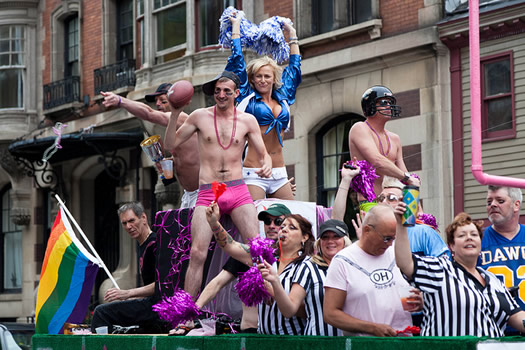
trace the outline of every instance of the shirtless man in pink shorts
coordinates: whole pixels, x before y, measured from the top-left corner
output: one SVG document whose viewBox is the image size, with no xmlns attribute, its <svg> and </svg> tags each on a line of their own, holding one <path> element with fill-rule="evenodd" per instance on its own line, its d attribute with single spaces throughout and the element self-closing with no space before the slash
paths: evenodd
<svg viewBox="0 0 525 350">
<path fill-rule="evenodd" d="M 228 190 L 217 200 L 222 214 L 229 214 L 245 242 L 257 235 L 259 229 L 256 209 L 247 187 L 242 178 L 241 158 L 245 141 L 249 141 L 250 147 L 256 150 L 260 161 L 260 169 L 258 173 L 261 177 L 270 177 L 272 166 L 271 159 L 266 150 L 257 121 L 253 115 L 237 111 L 234 105 L 235 98 L 239 95 L 239 78 L 232 72 L 225 71 L 213 80 L 203 85 L 204 94 L 215 96 L 215 106 L 195 110 L 177 130 L 177 121 L 183 108 L 176 108 L 172 105 L 172 111 L 164 139 L 165 147 L 172 152 L 195 133 L 197 134 L 200 158 L 199 191 L 191 226 L 192 242 L 189 265 L 185 280 L 185 290 L 195 298 L 202 282 L 203 267 L 213 233 L 207 223 L 205 210 L 214 199 L 211 187 L 212 181 L 225 182 Z"/>
</svg>

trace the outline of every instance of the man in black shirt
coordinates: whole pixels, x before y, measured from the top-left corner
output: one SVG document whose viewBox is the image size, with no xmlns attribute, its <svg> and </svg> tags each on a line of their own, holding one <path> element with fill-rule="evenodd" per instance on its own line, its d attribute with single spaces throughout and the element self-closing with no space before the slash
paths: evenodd
<svg viewBox="0 0 525 350">
<path fill-rule="evenodd" d="M 151 333 L 164 332 L 163 323 L 159 318 L 157 313 L 152 310 L 152 305 L 157 302 L 154 298 L 155 282 L 155 233 L 150 229 L 143 205 L 139 202 L 130 202 L 121 206 L 118 210 L 121 223 L 132 239 L 136 240 L 139 245 L 139 265 L 144 286 L 125 290 L 111 288 L 105 293 L 104 300 L 109 304 L 102 304 L 96 307 L 91 324 L 92 332 L 98 327 L 107 325 L 111 334 L 114 325 L 125 326 L 139 325 L 144 332 Z"/>
</svg>

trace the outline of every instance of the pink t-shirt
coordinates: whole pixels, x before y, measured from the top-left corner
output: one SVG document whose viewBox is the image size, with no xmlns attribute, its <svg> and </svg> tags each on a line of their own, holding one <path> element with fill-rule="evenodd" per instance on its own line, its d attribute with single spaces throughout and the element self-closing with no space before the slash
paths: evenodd
<svg viewBox="0 0 525 350">
<path fill-rule="evenodd" d="M 403 278 L 399 269 L 396 265 L 393 246 L 388 249 L 380 256 L 372 256 L 361 249 L 356 243 L 339 252 L 330 263 L 324 287 L 328 287 L 346 291 L 346 299 L 342 310 L 347 314 L 358 319 L 376 323 L 389 325 L 395 330 L 402 330 L 412 325 L 411 314 L 403 310 L 397 287 L 408 286 L 408 282 Z M 344 336 L 370 336 L 370 334 L 362 333 L 354 333 L 343 331 Z"/>
</svg>

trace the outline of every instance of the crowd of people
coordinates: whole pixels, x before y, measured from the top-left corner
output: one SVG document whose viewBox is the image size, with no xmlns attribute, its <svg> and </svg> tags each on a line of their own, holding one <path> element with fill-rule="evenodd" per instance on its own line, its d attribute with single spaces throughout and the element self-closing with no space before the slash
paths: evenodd
<svg viewBox="0 0 525 350">
<path fill-rule="evenodd" d="M 104 107 L 122 107 L 139 118 L 166 126 L 164 145 L 173 155 L 176 175 L 185 192 L 181 207 L 194 207 L 191 228 L 192 243 L 184 287 L 202 309 L 210 302 L 221 288 L 253 265 L 249 242 L 259 233 L 259 220 L 264 222 L 264 236 L 274 241 L 277 262 L 258 261 L 258 267 L 270 297 L 256 307 L 243 307 L 241 331 L 265 334 L 347 336 L 352 335 L 395 336 L 419 324 L 422 336 L 454 336 L 467 335 L 496 337 L 525 332 L 525 289 L 513 294 L 511 288 L 519 284 L 525 264 L 525 226 L 519 224 L 519 212 L 522 201 L 521 190 L 513 188 L 489 186 L 487 198 L 487 212 L 491 225 L 485 230 L 466 213 L 459 213 L 446 229 L 446 244 L 434 227 L 421 223 L 408 227 L 401 223 L 406 207 L 402 197 L 405 185 L 421 186 L 421 182 L 404 164 L 400 137 L 385 128 L 387 122 L 399 115 L 401 110 L 392 92 L 384 86 L 374 86 L 363 92 L 362 107 L 366 121 L 354 124 L 348 138 L 351 155 L 357 160 L 367 160 L 378 173 L 373 190 L 377 198 L 371 203 L 360 197 L 362 210 L 353 223 L 359 240 L 351 243 L 348 226 L 343 222 L 351 179 L 361 172 L 359 167 L 341 167 L 341 180 L 332 209 L 332 217 L 324 222 L 312 223 L 301 213 L 292 212 L 286 205 L 277 202 L 258 214 L 253 201 L 269 197 L 293 201 L 293 191 L 284 166 L 283 136 L 290 119 L 290 108 L 301 80 L 299 45 L 293 25 L 284 24 L 290 48 L 289 65 L 283 70 L 270 57 L 263 57 L 246 64 L 241 49 L 240 17 L 232 16 L 232 52 L 224 71 L 203 86 L 203 93 L 214 97 L 215 105 L 185 114 L 182 107 L 170 106 L 166 96 L 169 86 L 163 83 L 155 93 L 146 96 L 146 100 L 156 102 L 157 109 L 105 92 Z M 119 214 L 123 227 L 140 244 L 142 277 L 145 286 L 126 291 L 108 290 L 105 300 L 112 303 L 97 306 L 91 327 L 144 323 L 150 328 L 168 328 L 151 309 L 151 300 L 154 293 L 149 243 L 155 237 L 138 202 L 121 207 Z M 203 267 L 212 237 L 230 257 L 219 274 L 201 291 Z M 235 241 L 218 221 L 222 215 L 230 215 L 243 240 Z M 169 331 L 174 335 L 187 334 L 196 324 L 192 320 Z M 216 202 L 211 183 L 215 181 L 226 184 L 225 192 Z M 401 289 L 410 289 L 408 300 L 401 300 Z M 312 225 L 319 225 L 316 237 Z M 245 144 L 249 145 L 244 159 Z"/>
</svg>

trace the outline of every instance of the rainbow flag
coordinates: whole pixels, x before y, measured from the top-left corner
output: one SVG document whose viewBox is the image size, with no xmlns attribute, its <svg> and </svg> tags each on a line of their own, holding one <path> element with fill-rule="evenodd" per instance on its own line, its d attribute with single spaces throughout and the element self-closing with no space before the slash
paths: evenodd
<svg viewBox="0 0 525 350">
<path fill-rule="evenodd" d="M 98 260 L 87 251 L 75 235 L 66 215 L 62 215 L 62 209 L 59 209 L 48 242 L 42 268 L 36 307 L 36 333 L 55 334 L 63 333 L 64 322 L 77 323 L 82 323 L 85 317 L 94 283 L 99 267 Z"/>
</svg>

